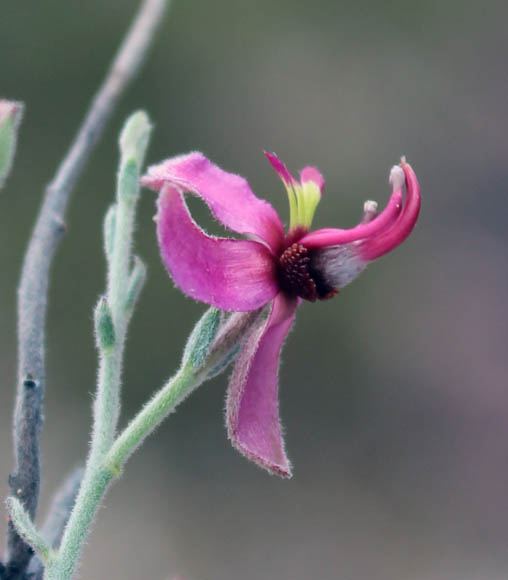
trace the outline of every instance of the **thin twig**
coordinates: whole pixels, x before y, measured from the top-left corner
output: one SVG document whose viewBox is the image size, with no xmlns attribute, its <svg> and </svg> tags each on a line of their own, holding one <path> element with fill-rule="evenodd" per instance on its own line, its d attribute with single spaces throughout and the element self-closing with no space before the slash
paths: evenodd
<svg viewBox="0 0 508 580">
<path fill-rule="evenodd" d="M 14 421 L 14 432 L 15 472 L 10 479 L 11 494 L 19 498 L 33 520 L 36 512 L 40 482 L 40 459 L 39 455 L 44 387 L 44 328 L 50 267 L 64 230 L 65 213 L 72 191 L 120 96 L 139 69 L 150 45 L 156 28 L 163 16 L 168 0 L 144 0 L 136 17 L 101 87 L 96 95 L 71 147 L 46 191 L 42 206 L 25 256 L 18 294 L 18 334 L 19 372 Z M 33 552 L 16 533 L 13 527 L 9 524 L 7 578 L 11 580 L 23 573 Z"/>
</svg>

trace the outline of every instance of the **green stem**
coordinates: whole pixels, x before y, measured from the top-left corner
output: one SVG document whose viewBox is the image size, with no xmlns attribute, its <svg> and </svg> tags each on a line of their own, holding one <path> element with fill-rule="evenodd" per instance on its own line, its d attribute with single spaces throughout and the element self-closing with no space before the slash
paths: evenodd
<svg viewBox="0 0 508 580">
<path fill-rule="evenodd" d="M 94 467 L 99 464 L 104 456 L 109 450 L 114 439 L 118 420 L 120 404 L 120 382 L 122 347 L 116 347 L 110 352 L 105 353 L 101 358 L 99 367 L 97 392 L 94 404 L 94 423 L 88 463 Z"/>
<path fill-rule="evenodd" d="M 151 399 L 118 437 L 112 446 L 108 454 L 99 461 L 92 468 L 88 468 L 59 550 L 56 556 L 48 562 L 45 572 L 45 580 L 69 580 L 72 576 L 88 530 L 103 497 L 112 481 L 119 475 L 123 466 L 131 454 L 139 445 L 188 394 L 203 382 L 202 373 L 195 373 L 192 369 L 183 368 Z"/>
<path fill-rule="evenodd" d="M 224 320 L 220 312 L 211 307 L 200 319 L 191 334 L 184 352 L 183 361 L 179 371 L 151 398 L 113 442 L 104 452 L 92 449 L 82 485 L 58 552 L 49 562 L 46 569 L 45 580 L 69 580 L 72 576 L 88 530 L 103 496 L 112 482 L 119 474 L 132 453 L 191 392 L 208 379 L 223 371 L 235 356 L 237 347 L 258 319 L 263 310 L 242 314 L 234 314 Z M 112 413 L 105 396 L 114 391 L 108 382 L 117 380 L 115 336 L 111 329 L 112 324 L 106 301 L 102 299 L 96 311 L 98 342 L 102 354 L 99 391 L 95 417 L 96 425 Z M 93 440 L 97 446 L 111 436 L 111 425 L 108 431 L 94 436 Z"/>
<path fill-rule="evenodd" d="M 150 433 L 163 421 L 166 416 L 172 412 L 181 401 L 203 382 L 203 374 L 198 374 L 187 368 L 183 368 L 158 391 L 116 439 L 105 459 L 105 465 L 116 474 L 121 472 L 123 466 L 129 457 Z"/>
<path fill-rule="evenodd" d="M 97 468 L 92 470 L 88 470 L 83 481 L 75 506 L 71 515 L 59 550 L 56 556 L 47 563 L 44 576 L 45 580 L 68 580 L 72 578 L 76 564 L 89 528 L 101 500 L 113 477 L 113 472 L 101 468 Z"/>
<path fill-rule="evenodd" d="M 119 475 L 130 456 L 140 445 L 187 396 L 207 379 L 224 370 L 236 352 L 236 346 L 249 328 L 258 318 L 260 311 L 239 315 L 233 315 L 223 325 L 220 332 L 220 313 L 213 308 L 205 313 L 192 332 L 184 354 L 184 360 L 180 369 L 146 404 L 118 436 L 105 455 L 98 455 L 91 469 L 87 471 L 56 560 L 48 565 L 45 580 L 67 580 L 72 577 L 76 560 L 81 550 L 87 531 L 102 498 L 113 479 Z M 100 375 L 107 384 L 109 363 L 107 350 L 102 360 L 105 373 Z M 105 419 L 108 415 L 107 403 L 103 401 Z M 104 394 L 111 391 L 106 388 L 99 398 L 104 398 Z M 110 370 L 113 374 L 117 370 L 112 367 Z M 113 355 L 111 365 L 115 360 Z"/>
<path fill-rule="evenodd" d="M 101 500 L 115 473 L 105 467 L 104 459 L 114 440 L 120 409 L 120 394 L 123 354 L 127 327 L 143 277 L 139 273 L 140 267 L 131 272 L 131 248 L 136 206 L 139 195 L 139 173 L 146 149 L 151 128 L 147 115 L 141 111 L 132 115 L 125 124 L 120 139 L 121 162 L 118 177 L 117 201 L 115 209 L 108 211 L 105 226 L 105 245 L 108 267 L 108 289 L 106 297 L 100 299 L 95 312 L 96 335 L 100 361 L 99 366 L 97 393 L 94 405 L 92 438 L 82 486 L 62 538 L 60 548 L 47 567 L 45 576 L 46 580 L 69 580 L 72 576 L 88 530 Z M 136 286 L 134 290 L 130 289 L 132 284 Z"/>
<path fill-rule="evenodd" d="M 49 580 L 68 580 L 72 578 L 76 564 L 89 528 L 102 498 L 113 477 L 113 473 L 109 470 L 103 468 L 103 460 L 113 441 L 118 417 L 119 401 L 119 389 L 121 366 L 121 346 L 114 346 L 101 353 L 97 394 L 94 405 L 94 424 L 89 457 L 86 465 L 84 478 L 73 509 L 63 535 L 60 548 L 54 558 L 49 561 L 46 567 L 44 579 Z"/>
<path fill-rule="evenodd" d="M 113 320 L 117 334 L 118 344 L 123 345 L 128 320 L 125 314 L 127 286 L 127 278 L 129 273 L 131 257 L 131 244 L 137 199 L 133 198 L 127 200 L 125 196 L 118 195 L 113 255 L 110 262 L 108 291 L 107 296 L 111 307 Z"/>
</svg>

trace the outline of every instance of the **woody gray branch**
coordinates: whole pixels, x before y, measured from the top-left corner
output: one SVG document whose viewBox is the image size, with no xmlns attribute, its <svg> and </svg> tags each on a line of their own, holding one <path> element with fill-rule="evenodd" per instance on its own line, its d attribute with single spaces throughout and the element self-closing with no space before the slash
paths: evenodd
<svg viewBox="0 0 508 580">
<path fill-rule="evenodd" d="M 42 205 L 25 255 L 18 293 L 18 345 L 19 359 L 18 380 L 14 418 L 14 438 L 15 470 L 9 481 L 11 495 L 19 497 L 33 521 L 36 513 L 40 483 L 40 439 L 43 420 L 43 403 L 45 384 L 44 356 L 45 324 L 48 286 L 51 264 L 65 228 L 65 213 L 74 187 L 93 149 L 102 134 L 120 96 L 140 68 L 169 0 L 144 0 L 134 21 L 102 85 L 96 95 L 71 147 L 46 190 Z M 33 552 L 17 534 L 9 522 L 8 537 L 8 561 L 4 576 L 8 580 L 22 577 Z"/>
</svg>

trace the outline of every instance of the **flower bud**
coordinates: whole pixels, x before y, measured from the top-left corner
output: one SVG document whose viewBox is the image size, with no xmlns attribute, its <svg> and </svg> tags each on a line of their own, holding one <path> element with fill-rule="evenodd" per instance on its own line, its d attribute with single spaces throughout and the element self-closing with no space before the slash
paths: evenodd
<svg viewBox="0 0 508 580">
<path fill-rule="evenodd" d="M 142 164 L 147 149 L 152 126 L 147 114 L 143 111 L 138 111 L 130 116 L 123 127 L 119 140 L 119 144 L 122 157 L 122 164 L 127 163 L 131 160 L 135 160 L 138 171 Z"/>
<path fill-rule="evenodd" d="M 267 317 L 263 315 L 265 308 L 249 312 L 241 312 L 227 313 L 213 307 L 207 310 L 195 327 L 188 340 L 183 356 L 182 365 L 192 368 L 194 372 L 201 373 L 203 378 L 207 380 L 223 372 L 236 357 L 240 347 L 248 335 Z"/>
<path fill-rule="evenodd" d="M 209 353 L 212 344 L 217 334 L 222 316 L 221 311 L 213 307 L 208 309 L 196 325 L 189 338 L 184 351 L 182 365 L 191 367 L 195 370 L 199 369 L 203 364 Z"/>
<path fill-rule="evenodd" d="M 222 373 L 236 357 L 240 348 L 248 336 L 255 330 L 260 327 L 266 319 L 268 312 L 264 307 L 256 310 L 248 312 L 234 312 L 224 319 L 219 327 L 215 338 L 211 344 L 207 359 L 207 369 L 206 380 L 210 379 Z"/>
</svg>

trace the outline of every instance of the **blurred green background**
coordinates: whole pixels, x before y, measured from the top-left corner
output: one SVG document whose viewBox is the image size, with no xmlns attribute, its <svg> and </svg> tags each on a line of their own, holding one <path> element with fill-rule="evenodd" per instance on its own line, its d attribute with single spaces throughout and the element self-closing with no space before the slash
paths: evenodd
<svg viewBox="0 0 508 580">
<path fill-rule="evenodd" d="M 230 447 L 223 424 L 225 375 L 198 390 L 131 460 L 125 474 L 106 499 L 86 548 L 80 578 L 167 579 L 178 573 L 184 580 L 502 580 L 508 576 L 508 345 L 507 158 L 508 149 L 506 1 L 402 0 L 348 0 L 181 0 L 175 2 L 142 73 L 123 101 L 79 184 L 68 215 L 68 233 L 54 263 L 48 323 L 46 422 L 43 446 L 44 473 L 41 515 L 58 480 L 86 454 L 96 367 L 91 312 L 105 281 L 100 222 L 113 197 L 117 157 L 116 136 L 127 113 L 145 107 L 156 124 L 148 162 L 197 148 L 225 168 L 248 177 L 253 189 L 287 217 L 286 193 L 261 152 L 276 151 L 293 170 L 315 163 L 327 177 L 326 191 L 314 225 L 346 227 L 357 223 L 364 199 L 388 200 L 390 167 L 405 153 L 423 185 L 423 211 L 416 231 L 402 247 L 376 263 L 334 301 L 304 305 L 284 351 L 280 379 L 282 416 L 295 477 L 283 482 L 254 467 Z M 134 1 L 2 0 L 0 7 L 0 94 L 27 102 L 15 172 L 0 199 L 0 495 L 5 497 L 12 460 L 10 426 L 16 370 L 16 288 L 21 261 L 45 184 L 50 180 L 138 4 Z M 149 266 L 149 277 L 129 334 L 122 420 L 126 421 L 177 366 L 186 335 L 204 308 L 177 292 L 161 265 L 153 233 L 154 193 L 144 191 L 138 218 L 137 250 Z"/>
</svg>

